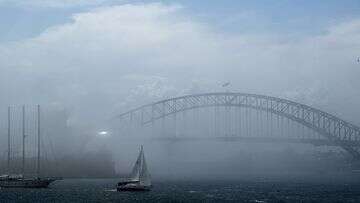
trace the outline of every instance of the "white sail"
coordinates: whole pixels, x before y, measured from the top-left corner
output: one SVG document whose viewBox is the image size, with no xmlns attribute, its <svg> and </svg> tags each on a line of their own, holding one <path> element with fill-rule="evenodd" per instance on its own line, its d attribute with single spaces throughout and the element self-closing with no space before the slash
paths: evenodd
<svg viewBox="0 0 360 203">
<path fill-rule="evenodd" d="M 140 184 L 144 186 L 151 186 L 151 179 L 150 174 L 147 169 L 147 165 L 145 159 L 144 153 L 142 149 L 142 146 L 141 148 L 142 160 L 141 164 L 142 168 L 141 166 L 140 179 Z"/>
<path fill-rule="evenodd" d="M 142 159 L 141 161 L 142 157 L 142 147 L 140 153 L 141 154 L 139 154 L 134 166 L 131 173 L 130 178 L 133 181 L 139 181 L 140 177 L 141 165 Z"/>
</svg>

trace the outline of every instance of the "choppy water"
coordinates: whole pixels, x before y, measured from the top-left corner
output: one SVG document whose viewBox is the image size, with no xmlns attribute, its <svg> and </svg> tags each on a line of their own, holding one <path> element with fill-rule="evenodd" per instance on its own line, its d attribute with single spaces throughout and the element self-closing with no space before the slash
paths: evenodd
<svg viewBox="0 0 360 203">
<path fill-rule="evenodd" d="M 148 192 L 118 192 L 113 188 L 117 181 L 116 179 L 74 179 L 70 180 L 63 180 L 51 186 L 53 187 L 46 189 L 0 189 L 0 202 L 252 202 L 256 203 L 265 202 L 360 202 L 360 183 L 313 183 L 297 181 L 211 181 L 166 181 L 154 182 L 154 187 L 152 191 Z"/>
</svg>

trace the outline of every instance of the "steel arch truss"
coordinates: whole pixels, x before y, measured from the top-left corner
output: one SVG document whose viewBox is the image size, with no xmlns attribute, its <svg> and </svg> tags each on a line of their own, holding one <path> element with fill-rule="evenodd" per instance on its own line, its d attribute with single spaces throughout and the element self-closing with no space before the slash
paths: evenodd
<svg viewBox="0 0 360 203">
<path fill-rule="evenodd" d="M 292 120 L 312 129 L 325 137 L 330 141 L 346 150 L 356 158 L 360 160 L 360 152 L 359 148 L 360 144 L 360 128 L 333 115 L 306 105 L 294 102 L 289 100 L 273 97 L 255 94 L 237 93 L 207 93 L 205 94 L 199 94 L 183 96 L 160 101 L 140 107 L 119 115 L 115 118 L 122 120 L 126 119 L 139 122 L 139 124 L 144 125 L 155 122 L 157 120 L 179 112 L 186 111 L 191 109 L 215 106 L 225 106 L 242 107 L 255 109 L 268 112 L 282 116 Z"/>
</svg>

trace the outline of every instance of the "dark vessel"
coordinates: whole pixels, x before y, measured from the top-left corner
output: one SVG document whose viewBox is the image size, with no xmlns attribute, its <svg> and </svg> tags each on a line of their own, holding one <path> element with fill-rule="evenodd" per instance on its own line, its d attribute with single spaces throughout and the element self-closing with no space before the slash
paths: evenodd
<svg viewBox="0 0 360 203">
<path fill-rule="evenodd" d="M 11 131 L 10 133 L 11 125 L 11 118 L 10 106 L 8 109 L 8 166 L 8 170 L 9 174 L 1 175 L 0 178 L 0 188 L 46 188 L 53 182 L 62 178 L 44 178 L 40 177 L 40 140 L 41 142 L 40 133 L 40 107 L 38 104 L 37 109 L 37 142 L 38 146 L 37 157 L 37 172 L 36 177 L 30 177 L 28 178 L 24 177 L 25 169 L 25 112 L 25 107 L 23 107 L 23 131 L 22 129 L 23 135 L 23 145 L 22 174 L 10 174 L 11 170 L 10 165 L 11 154 L 10 143 L 11 135 L 10 137 Z"/>
<path fill-rule="evenodd" d="M 142 145 L 140 151 L 140 152 L 136 162 L 132 170 L 132 172 L 129 179 L 122 181 L 120 181 L 117 185 L 117 190 L 120 191 L 148 191 L 152 188 L 151 182 L 151 178 L 149 172 L 148 172 L 144 154 L 143 147 Z"/>
<path fill-rule="evenodd" d="M 2 175 L 4 176 L 0 176 L 0 187 L 3 188 L 47 188 L 49 185 L 51 183 L 59 179 L 51 178 L 25 178 L 21 175 Z"/>
</svg>

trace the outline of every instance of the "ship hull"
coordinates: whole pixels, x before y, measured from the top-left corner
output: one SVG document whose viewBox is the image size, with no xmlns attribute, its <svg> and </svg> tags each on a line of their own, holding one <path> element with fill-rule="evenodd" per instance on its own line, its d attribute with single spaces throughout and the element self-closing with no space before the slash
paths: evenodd
<svg viewBox="0 0 360 203">
<path fill-rule="evenodd" d="M 134 185 L 133 185 L 122 185 L 124 186 L 119 186 L 117 187 L 117 191 L 149 191 L 151 190 L 151 186 Z"/>
<path fill-rule="evenodd" d="M 46 188 L 55 180 L 49 179 L 22 179 L 20 180 L 1 180 L 0 183 L 0 188 Z"/>
<path fill-rule="evenodd" d="M 151 185 L 147 186 L 140 184 L 140 182 L 138 181 L 122 181 L 117 184 L 117 191 L 148 191 L 150 190 L 152 186 Z"/>
</svg>

